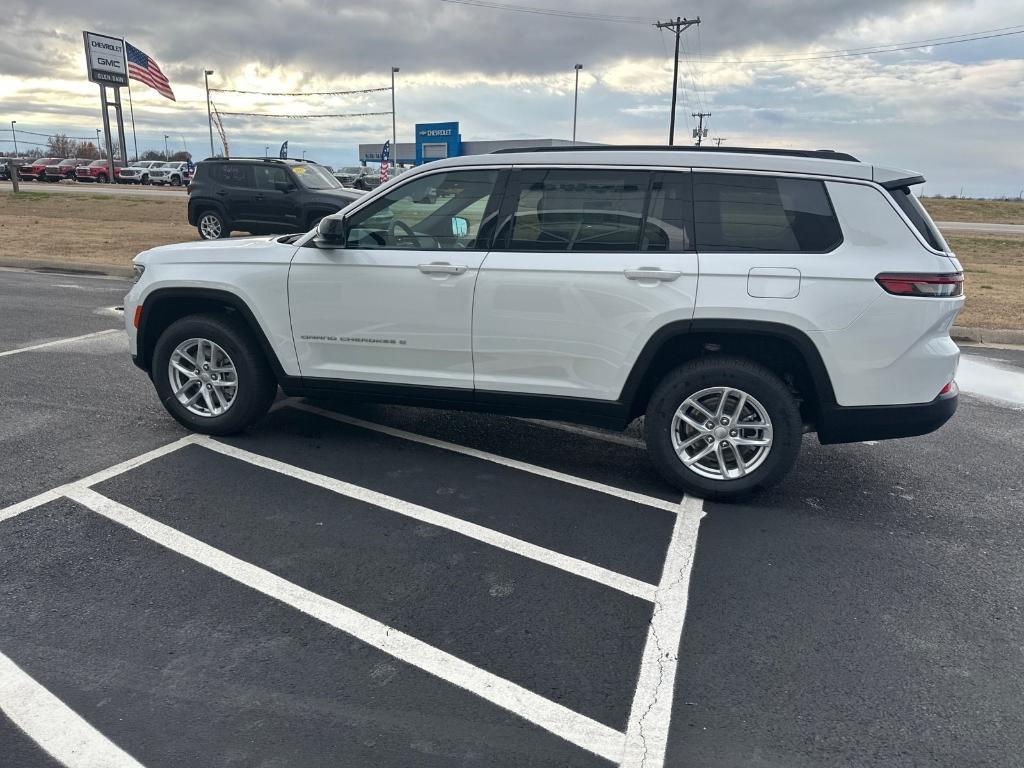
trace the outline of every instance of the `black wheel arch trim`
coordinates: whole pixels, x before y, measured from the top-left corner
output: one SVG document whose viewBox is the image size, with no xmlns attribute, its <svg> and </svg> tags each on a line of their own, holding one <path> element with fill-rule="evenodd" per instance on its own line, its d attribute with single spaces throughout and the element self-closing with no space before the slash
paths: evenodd
<svg viewBox="0 0 1024 768">
<path fill-rule="evenodd" d="M 136 337 L 137 354 L 132 358 L 134 363 L 143 370 L 150 374 L 153 349 L 156 345 L 156 338 L 149 338 L 147 331 L 148 323 L 154 315 L 154 310 L 165 301 L 188 299 L 195 299 L 221 303 L 238 313 L 260 346 L 278 381 L 282 382 L 289 378 L 269 341 L 263 328 L 246 302 L 238 295 L 222 289 L 196 288 L 172 288 L 156 289 L 145 298 Z"/>
<path fill-rule="evenodd" d="M 225 208 L 221 201 L 205 198 L 196 199 L 194 198 L 189 200 L 188 207 L 188 221 L 191 226 L 197 226 L 199 216 L 210 209 L 217 213 L 226 225 L 228 221 Z"/>
<path fill-rule="evenodd" d="M 662 327 L 652 335 L 639 355 L 623 387 L 619 400 L 632 409 L 652 364 L 665 345 L 679 338 L 700 333 L 722 333 L 734 335 L 750 335 L 774 337 L 791 343 L 801 355 L 811 376 L 817 400 L 822 407 L 836 403 L 834 391 L 827 369 L 816 346 L 807 334 L 791 326 L 764 321 L 717 319 L 693 319 L 673 322 Z"/>
</svg>

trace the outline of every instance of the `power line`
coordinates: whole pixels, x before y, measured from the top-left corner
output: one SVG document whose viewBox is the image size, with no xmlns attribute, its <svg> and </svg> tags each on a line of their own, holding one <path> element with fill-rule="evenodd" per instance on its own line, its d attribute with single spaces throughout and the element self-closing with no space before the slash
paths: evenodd
<svg viewBox="0 0 1024 768">
<path fill-rule="evenodd" d="M 391 90 L 389 86 L 384 87 L 344 91 L 306 92 L 267 92 L 217 88 L 209 88 L 210 92 L 245 94 L 255 95 L 278 96 L 340 96 L 381 92 L 387 91 Z"/>
<path fill-rule="evenodd" d="M 30 135 L 39 136 L 47 138 L 53 138 L 63 134 L 48 134 L 29 131 L 21 129 L 16 129 L 16 133 Z M 66 136 L 65 134 L 64 138 L 82 141 L 95 141 L 95 136 L 87 137 Z"/>
<path fill-rule="evenodd" d="M 328 114 L 281 114 L 238 112 L 219 111 L 219 114 L 223 116 L 238 116 L 268 118 L 287 119 L 297 120 L 304 119 L 345 118 L 356 118 L 361 117 L 391 115 L 391 111 L 366 112 L 362 113 Z"/>
<path fill-rule="evenodd" d="M 617 23 L 646 24 L 650 23 L 648 19 L 642 17 L 621 15 L 578 12 L 558 9 L 542 8 L 531 6 L 522 6 L 493 2 L 486 0 L 441 0 L 446 3 L 516 12 L 560 17 L 571 19 Z"/>
<path fill-rule="evenodd" d="M 1024 25 L 1014 25 L 1014 26 L 959 35 L 904 42 L 872 47 L 829 51 L 796 55 L 783 54 L 783 57 L 767 59 L 709 60 L 705 63 L 724 64 L 764 64 L 809 61 L 868 55 L 879 53 L 895 52 L 923 47 L 935 47 L 1024 34 Z"/>
</svg>

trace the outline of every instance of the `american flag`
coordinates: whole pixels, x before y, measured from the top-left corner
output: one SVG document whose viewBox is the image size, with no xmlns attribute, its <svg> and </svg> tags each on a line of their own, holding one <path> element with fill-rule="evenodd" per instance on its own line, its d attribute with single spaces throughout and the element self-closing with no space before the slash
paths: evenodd
<svg viewBox="0 0 1024 768">
<path fill-rule="evenodd" d="M 140 50 L 125 42 L 128 64 L 128 72 L 129 78 L 138 80 L 149 86 L 170 100 L 176 101 L 168 80 L 154 60 Z"/>
<path fill-rule="evenodd" d="M 381 183 L 387 182 L 389 179 L 389 165 L 390 145 L 390 141 L 386 141 L 382 149 L 381 155 L 380 178 Z"/>
</svg>

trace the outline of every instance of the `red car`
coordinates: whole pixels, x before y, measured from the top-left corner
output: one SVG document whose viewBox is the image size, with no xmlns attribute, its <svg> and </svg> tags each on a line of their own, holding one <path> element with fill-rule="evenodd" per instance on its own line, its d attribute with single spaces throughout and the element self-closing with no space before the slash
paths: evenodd
<svg viewBox="0 0 1024 768">
<path fill-rule="evenodd" d="M 46 166 L 60 162 L 62 158 L 40 158 L 21 166 L 18 171 L 20 179 L 25 180 L 43 180 Z"/>
<path fill-rule="evenodd" d="M 111 179 L 109 177 L 110 172 L 109 165 L 109 161 L 104 159 L 92 160 L 88 165 L 79 166 L 75 170 L 75 177 L 77 181 L 82 182 L 108 183 Z M 114 181 L 118 180 L 120 176 L 120 170 L 124 167 L 124 163 L 120 161 L 114 161 Z"/>
<path fill-rule="evenodd" d="M 80 166 L 90 163 L 91 161 L 87 159 L 77 158 L 63 159 L 56 163 L 52 163 L 45 168 L 45 175 L 40 178 L 49 182 L 55 182 L 67 179 L 75 179 L 75 170 Z"/>
</svg>

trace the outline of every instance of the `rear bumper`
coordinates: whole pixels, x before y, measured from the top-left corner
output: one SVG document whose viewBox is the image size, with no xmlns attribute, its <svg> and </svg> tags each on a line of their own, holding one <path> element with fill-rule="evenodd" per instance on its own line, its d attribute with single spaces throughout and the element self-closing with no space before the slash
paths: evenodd
<svg viewBox="0 0 1024 768">
<path fill-rule="evenodd" d="M 951 393 L 939 396 L 929 403 L 885 406 L 833 406 L 823 411 L 817 427 L 819 441 L 823 444 L 847 443 L 869 440 L 878 440 L 918 436 L 933 432 L 945 424 L 955 414 L 958 403 L 958 392 L 955 388 Z"/>
</svg>

